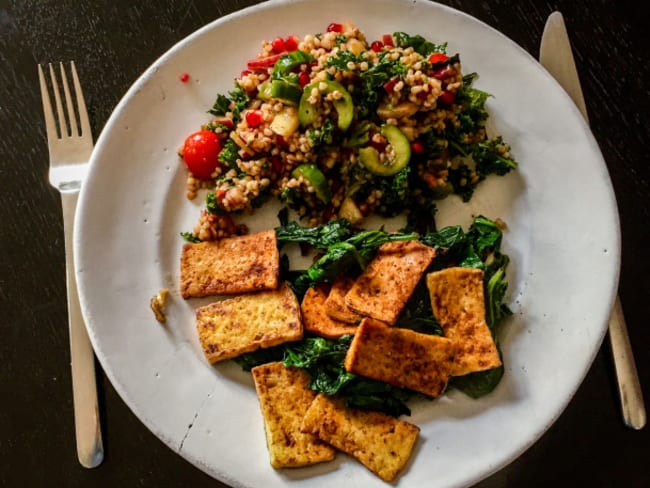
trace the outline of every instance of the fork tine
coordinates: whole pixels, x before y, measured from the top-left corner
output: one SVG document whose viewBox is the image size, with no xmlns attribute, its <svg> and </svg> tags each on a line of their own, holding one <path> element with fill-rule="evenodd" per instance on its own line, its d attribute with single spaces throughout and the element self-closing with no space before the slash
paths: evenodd
<svg viewBox="0 0 650 488">
<path fill-rule="evenodd" d="M 74 108 L 74 105 L 70 95 L 70 92 L 68 82 L 68 78 L 65 71 L 63 63 L 59 63 L 60 65 L 61 79 L 64 93 L 66 108 L 67 108 L 69 125 L 71 135 L 75 137 L 79 136 Z"/>
<path fill-rule="evenodd" d="M 66 122 L 63 110 L 57 78 L 54 71 L 52 64 L 50 62 L 49 67 L 56 109 L 57 111 L 58 124 L 60 131 L 60 137 L 62 138 L 69 135 L 69 129 Z"/>
<path fill-rule="evenodd" d="M 85 101 L 80 83 L 78 77 L 74 61 L 71 61 L 71 70 L 77 103 L 79 115 L 80 124 L 81 128 L 81 135 L 91 135 L 90 126 L 88 114 L 86 107 Z"/>
<path fill-rule="evenodd" d="M 40 84 L 41 94 L 44 116 L 46 124 L 46 128 L 48 139 L 52 141 L 58 138 L 56 122 L 54 118 L 54 115 L 46 82 L 42 67 L 41 65 L 38 65 L 39 80 Z"/>
</svg>

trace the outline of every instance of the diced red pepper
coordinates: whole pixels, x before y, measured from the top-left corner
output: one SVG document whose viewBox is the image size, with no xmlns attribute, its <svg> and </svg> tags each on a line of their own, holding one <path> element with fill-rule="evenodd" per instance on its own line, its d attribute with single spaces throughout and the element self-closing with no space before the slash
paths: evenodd
<svg viewBox="0 0 650 488">
<path fill-rule="evenodd" d="M 324 220 L 328 221 L 335 217 L 336 216 L 336 212 L 335 208 L 331 205 L 329 205 L 325 210 L 323 214 Z"/>
<path fill-rule="evenodd" d="M 454 69 L 448 65 L 447 65 L 439 69 L 431 71 L 431 76 L 432 76 L 437 79 L 442 80 L 451 76 L 455 73 Z"/>
<path fill-rule="evenodd" d="M 417 154 L 421 154 L 424 152 L 424 148 L 423 144 L 419 141 L 413 141 L 411 144 L 411 149 L 413 153 Z"/>
<path fill-rule="evenodd" d="M 277 156 L 273 156 L 270 161 L 271 162 L 271 166 L 274 172 L 279 173 L 282 171 L 283 166 L 281 158 Z"/>
<path fill-rule="evenodd" d="M 226 190 L 222 189 L 219 189 L 217 190 L 216 190 L 215 194 L 218 200 L 222 200 L 226 193 Z"/>
<path fill-rule="evenodd" d="M 279 53 L 285 51 L 285 44 L 284 40 L 280 37 L 276 37 L 276 38 L 272 40 L 271 44 L 272 48 L 275 53 Z"/>
<path fill-rule="evenodd" d="M 225 116 L 214 117 L 213 121 L 222 125 L 232 130 L 234 126 L 233 120 Z"/>
<path fill-rule="evenodd" d="M 245 78 L 243 77 L 247 76 L 252 73 L 250 70 L 242 70 L 240 74 L 240 78 Z"/>
<path fill-rule="evenodd" d="M 286 51 L 291 52 L 295 51 L 298 49 L 299 43 L 299 39 L 295 36 L 291 35 L 293 36 L 289 36 L 284 40 L 284 44 Z"/>
<path fill-rule="evenodd" d="M 391 34 L 384 34 L 382 37 L 382 41 L 384 45 L 392 47 L 394 47 L 394 43 L 393 38 Z"/>
<path fill-rule="evenodd" d="M 428 172 L 423 173 L 423 178 L 427 185 L 431 187 L 435 187 L 437 184 L 437 178 L 432 174 Z"/>
<path fill-rule="evenodd" d="M 301 87 L 302 88 L 308 84 L 309 84 L 310 80 L 311 80 L 310 75 L 306 72 L 301 72 L 299 75 L 299 83 Z"/>
<path fill-rule="evenodd" d="M 343 25 L 339 23 L 330 23 L 327 28 L 327 32 L 332 32 L 341 33 L 343 30 Z"/>
<path fill-rule="evenodd" d="M 454 103 L 455 99 L 455 95 L 451 92 L 448 91 L 444 91 L 440 94 L 439 99 L 442 103 L 446 105 L 450 105 Z"/>
<path fill-rule="evenodd" d="M 374 148 L 380 153 L 384 151 L 387 145 L 387 141 L 382 138 L 381 140 L 375 140 L 375 139 L 372 134 L 369 134 L 370 138 L 369 145 Z"/>
<path fill-rule="evenodd" d="M 373 41 L 370 47 L 373 51 L 377 53 L 381 52 L 383 50 L 384 44 L 380 41 Z"/>
<path fill-rule="evenodd" d="M 245 115 L 245 119 L 249 127 L 254 128 L 262 124 L 264 120 L 263 115 L 261 110 L 248 110 Z"/>
<path fill-rule="evenodd" d="M 248 69 L 253 71 L 262 70 L 274 66 L 279 59 L 282 55 L 286 54 L 286 52 L 282 52 L 267 57 L 255 59 L 248 61 L 247 65 Z"/>
<path fill-rule="evenodd" d="M 283 148 L 288 148 L 289 146 L 289 145 L 284 137 L 280 135 L 276 135 L 276 141 L 279 146 Z"/>
<path fill-rule="evenodd" d="M 435 52 L 437 53 L 433 53 L 429 56 L 428 61 L 433 64 L 436 64 L 445 62 L 449 60 L 449 58 L 446 54 Z"/>
<path fill-rule="evenodd" d="M 394 88 L 398 81 L 398 78 L 393 78 L 389 80 L 383 85 L 383 87 L 387 93 L 391 94 L 394 92 Z"/>
</svg>

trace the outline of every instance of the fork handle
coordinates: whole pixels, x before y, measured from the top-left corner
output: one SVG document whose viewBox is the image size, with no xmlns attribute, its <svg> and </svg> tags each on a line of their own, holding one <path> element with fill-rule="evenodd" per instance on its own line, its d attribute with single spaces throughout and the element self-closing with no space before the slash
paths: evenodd
<svg viewBox="0 0 650 488">
<path fill-rule="evenodd" d="M 64 227 L 66 263 L 67 295 L 71 365 L 75 427 L 78 460 L 81 465 L 87 468 L 93 468 L 99 465 L 103 460 L 104 454 L 98 407 L 94 354 L 81 312 L 77 289 L 74 264 L 72 239 L 78 192 L 61 192 Z"/>
<path fill-rule="evenodd" d="M 646 414 L 643 397 L 628 333 L 625 325 L 625 321 L 620 300 L 617 296 L 611 315 L 609 325 L 609 334 L 612 353 L 618 382 L 621 404 L 624 420 L 627 426 L 638 430 L 644 427 L 646 423 Z"/>
</svg>

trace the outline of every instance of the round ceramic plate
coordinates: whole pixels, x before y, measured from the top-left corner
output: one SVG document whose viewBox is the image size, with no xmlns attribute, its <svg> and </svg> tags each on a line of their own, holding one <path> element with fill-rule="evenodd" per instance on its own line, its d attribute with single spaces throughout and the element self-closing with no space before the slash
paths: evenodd
<svg viewBox="0 0 650 488">
<path fill-rule="evenodd" d="M 514 313 L 500 331 L 506 371 L 496 391 L 476 401 L 453 390 L 437 400 L 413 404 L 410 420 L 422 429 L 411 459 L 399 477 L 400 486 L 469 486 L 509 463 L 531 445 L 558 418 L 584 377 L 602 341 L 617 282 L 620 246 L 616 205 L 606 167 L 590 131 L 567 95 L 530 55 L 494 29 L 461 12 L 429 2 L 413 0 L 328 0 L 326 9 L 320 0 L 267 2 L 215 21 L 177 44 L 142 75 L 119 104 L 97 141 L 89 174 L 81 194 L 74 239 L 81 302 L 92 342 L 103 368 L 123 399 L 147 427 L 179 454 L 214 477 L 236 487 L 323 486 L 355 487 L 385 484 L 356 461 L 340 453 L 335 461 L 308 468 L 276 471 L 270 467 L 260 410 L 251 376 L 232 363 L 211 366 L 204 360 L 195 330 L 193 310 L 201 301 L 186 301 L 179 297 L 179 259 L 183 242 L 178 233 L 192 229 L 204 201 L 185 199 L 185 172 L 175 152 L 186 136 L 206 121 L 216 94 L 228 91 L 247 60 L 257 55 L 262 39 L 322 32 L 331 21 L 351 20 L 372 40 L 397 30 L 422 35 L 434 42 L 448 42 L 448 53 L 460 53 L 464 72 L 479 72 L 477 87 L 493 94 L 487 105 L 491 116 L 489 130 L 504 135 L 521 167 L 516 171 L 484 182 L 468 205 L 453 197 L 439 203 L 438 225 L 468 225 L 475 213 L 505 220 L 504 250 L 511 256 L 508 301 Z M 148 300 L 163 287 L 171 290 L 165 326 L 155 321 Z M 274 210 L 267 207 L 249 220 L 252 232 L 277 225 Z M 186 84 L 178 80 L 184 71 L 192 77 Z"/>
</svg>

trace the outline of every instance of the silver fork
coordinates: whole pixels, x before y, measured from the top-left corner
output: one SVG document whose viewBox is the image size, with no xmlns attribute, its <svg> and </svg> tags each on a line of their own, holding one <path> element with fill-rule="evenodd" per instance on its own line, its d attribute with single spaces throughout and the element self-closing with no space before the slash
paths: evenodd
<svg viewBox="0 0 650 488">
<path fill-rule="evenodd" d="M 49 64 L 49 87 L 42 67 L 38 64 L 38 69 L 50 158 L 49 183 L 60 192 L 63 212 L 65 243 L 68 316 L 75 426 L 78 459 L 82 466 L 89 468 L 96 467 L 102 462 L 104 455 L 97 398 L 97 391 L 93 351 L 81 312 L 77 290 L 74 265 L 72 241 L 73 227 L 78 195 L 87 170 L 89 158 L 93 148 L 93 141 L 86 107 L 74 62 L 70 62 L 70 67 L 75 95 L 73 100 L 64 64 L 60 63 L 60 78 L 63 90 L 64 111 L 59 83 L 53 65 Z M 55 112 L 50 101 L 50 87 L 54 98 Z"/>
</svg>

